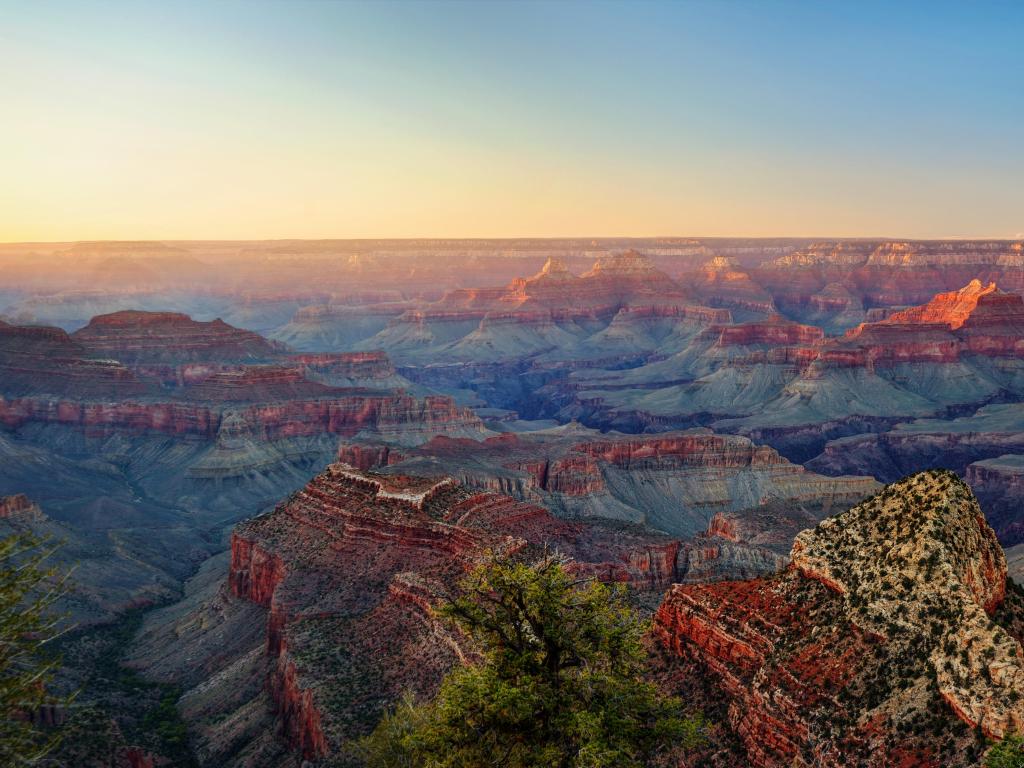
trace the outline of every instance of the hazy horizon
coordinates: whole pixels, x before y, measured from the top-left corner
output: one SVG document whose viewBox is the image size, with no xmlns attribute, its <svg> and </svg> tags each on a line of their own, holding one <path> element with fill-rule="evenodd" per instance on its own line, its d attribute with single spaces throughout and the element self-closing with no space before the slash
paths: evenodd
<svg viewBox="0 0 1024 768">
<path fill-rule="evenodd" d="M 558 243 L 570 241 L 589 240 L 596 243 L 611 241 L 634 241 L 638 243 L 656 241 L 674 242 L 724 240 L 749 241 L 810 241 L 923 242 L 1014 242 L 1024 240 L 1024 232 L 1006 236 L 995 235 L 967 236 L 955 235 L 932 237 L 912 237 L 896 235 L 846 235 L 826 234 L 735 235 L 725 234 L 703 235 L 566 235 L 544 236 L 521 235 L 497 236 L 417 236 L 395 237 L 386 236 L 340 237 L 290 236 L 259 238 L 249 237 L 227 238 L 202 237 L 170 238 L 151 237 L 143 238 L 102 238 L 51 240 L 0 240 L 0 246 L 40 246 L 106 244 L 176 244 L 306 242 L 337 242 L 342 243 L 365 242 L 521 242 L 548 241 Z"/>
</svg>

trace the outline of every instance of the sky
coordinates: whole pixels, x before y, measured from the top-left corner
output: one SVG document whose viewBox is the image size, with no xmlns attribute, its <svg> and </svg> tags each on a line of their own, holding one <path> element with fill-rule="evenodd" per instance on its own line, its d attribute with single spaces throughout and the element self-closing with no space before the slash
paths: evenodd
<svg viewBox="0 0 1024 768">
<path fill-rule="evenodd" d="M 425 2 L 31 2 L 0 2 L 0 242 L 111 239 L 247 239 L 311 237 L 807 236 L 1024 237 L 1024 2 L 860 2 Z"/>
</svg>

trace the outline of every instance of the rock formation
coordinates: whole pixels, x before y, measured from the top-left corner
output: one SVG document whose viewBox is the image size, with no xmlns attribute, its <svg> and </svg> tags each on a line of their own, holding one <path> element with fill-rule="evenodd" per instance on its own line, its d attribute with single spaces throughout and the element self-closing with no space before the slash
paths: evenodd
<svg viewBox="0 0 1024 768">
<path fill-rule="evenodd" d="M 885 432 L 848 437 L 828 442 L 821 454 L 806 464 L 808 468 L 828 474 L 845 474 L 866 471 L 883 481 L 892 481 L 903 475 L 930 466 L 945 465 L 961 474 L 973 489 L 1001 541 L 1008 546 L 1024 541 L 1024 489 L 1019 482 L 1017 466 L 1024 451 L 1024 406 L 1014 403 L 985 406 L 971 415 L 953 419 L 922 419 L 900 424 Z"/>
<path fill-rule="evenodd" d="M 658 611 L 654 634 L 667 657 L 666 679 L 681 681 L 686 673 L 701 676 L 725 700 L 722 711 L 751 765 L 766 768 L 798 766 L 963 766 L 975 764 L 985 744 L 976 739 L 976 729 L 996 739 L 1024 723 L 1022 629 L 1024 597 L 1007 591 L 1005 557 L 968 487 L 949 471 L 924 472 L 889 486 L 863 503 L 800 534 L 793 545 L 790 567 L 780 575 L 748 581 L 673 586 Z"/>
<path fill-rule="evenodd" d="M 814 512 L 824 512 L 857 502 L 877 486 L 865 477 L 825 477 L 807 472 L 768 447 L 755 445 L 745 438 L 699 430 L 645 436 L 603 435 L 576 425 L 546 430 L 502 435 L 480 441 L 440 436 L 419 446 L 396 450 L 366 441 L 342 443 L 339 459 L 365 468 L 384 467 L 381 471 L 453 476 L 468 486 L 512 495 L 525 501 L 538 502 L 566 517 L 606 517 L 646 524 L 680 537 L 704 532 L 715 513 L 740 513 L 755 518 L 757 509 L 789 504 L 803 527 Z M 783 540 L 780 545 L 787 552 L 790 542 Z"/>
<path fill-rule="evenodd" d="M 470 490 L 452 480 L 367 472 L 335 463 L 271 512 L 240 524 L 233 533 L 226 589 L 198 612 L 213 610 L 249 615 L 239 604 L 252 603 L 264 610 L 265 639 L 258 652 L 268 662 L 267 697 L 272 703 L 280 732 L 293 751 L 308 759 L 346 754 L 346 741 L 370 728 L 382 710 L 406 690 L 430 695 L 447 669 L 465 659 L 471 649 L 433 613 L 437 601 L 450 594 L 463 574 L 490 551 L 530 558 L 554 549 L 572 558 L 571 569 L 599 578 L 630 583 L 641 590 L 661 590 L 675 579 L 678 541 L 624 526 L 606 526 L 557 520 L 541 508 L 497 494 Z M 248 645 L 225 658 L 223 644 L 211 642 L 211 634 L 225 631 L 219 623 L 186 619 L 175 625 L 188 636 L 194 653 L 179 663 L 211 669 L 219 676 L 240 665 L 253 664 Z M 216 721 L 239 721 L 240 713 L 206 710 L 194 725 L 202 732 Z M 164 648 L 154 655 L 162 659 L 174 651 Z"/>
<path fill-rule="evenodd" d="M 122 311 L 92 318 L 89 324 L 73 334 L 73 338 L 93 357 L 115 359 L 127 364 L 166 362 L 186 362 L 198 360 L 215 360 L 219 362 L 254 361 L 266 360 L 278 356 L 282 349 L 255 333 L 235 328 L 218 319 L 210 322 L 196 322 L 183 313 Z"/>
</svg>

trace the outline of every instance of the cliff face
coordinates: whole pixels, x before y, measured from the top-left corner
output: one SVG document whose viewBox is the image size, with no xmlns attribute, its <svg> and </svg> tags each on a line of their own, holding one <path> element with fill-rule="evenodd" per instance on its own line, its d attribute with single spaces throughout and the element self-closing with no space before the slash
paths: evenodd
<svg viewBox="0 0 1024 768">
<path fill-rule="evenodd" d="M 885 482 L 925 466 L 945 465 L 962 475 L 972 488 L 1001 542 L 1008 546 L 1024 540 L 1024 521 L 1021 514 L 1024 490 L 1019 480 L 1020 455 L 1024 455 L 1024 406 L 1018 403 L 988 405 L 971 415 L 951 420 L 923 419 L 897 425 L 889 431 L 835 440 L 827 444 L 821 454 L 806 464 L 808 468 L 828 474 L 857 472 L 861 468 L 871 472 Z"/>
<path fill-rule="evenodd" d="M 999 535 L 1001 542 L 1008 546 L 1024 541 L 1024 516 L 1020 513 L 1024 507 L 1024 454 L 1003 454 L 996 457 L 975 462 L 966 467 L 964 479 L 972 488 L 988 518 Z"/>
<path fill-rule="evenodd" d="M 434 690 L 444 673 L 471 651 L 435 617 L 433 606 L 453 589 L 462 575 L 489 551 L 533 557 L 549 546 L 569 555 L 577 572 L 646 589 L 662 589 L 675 579 L 679 542 L 623 527 L 609 528 L 557 520 L 543 509 L 495 494 L 474 492 L 449 479 L 367 472 L 335 463 L 272 512 L 240 524 L 233 533 L 227 589 L 234 598 L 255 603 L 267 609 L 266 651 L 271 660 L 267 691 L 275 704 L 280 727 L 292 749 L 309 759 L 344 753 L 346 740 L 364 731 L 390 702 L 408 688 L 426 695 Z"/>
<path fill-rule="evenodd" d="M 145 387 L 129 369 L 116 361 L 87 359 L 87 351 L 60 328 L 11 325 L 0 321 L 0 394 L 12 396 L 46 393 L 94 396 L 126 396 L 137 395 L 145 391 Z"/>
<path fill-rule="evenodd" d="M 676 536 L 689 536 L 703 532 L 716 512 L 740 512 L 757 527 L 761 524 L 794 534 L 808 523 L 813 513 L 852 504 L 876 488 L 872 479 L 861 477 L 825 477 L 810 473 L 786 460 L 771 448 L 756 445 L 745 438 L 699 430 L 644 436 L 606 435 L 572 425 L 537 433 L 507 434 L 481 441 L 440 437 L 398 455 L 377 444 L 360 442 L 343 445 L 338 456 L 359 466 L 387 466 L 389 471 L 450 474 L 470 486 L 511 494 L 523 500 L 537 501 L 566 516 L 604 517 L 645 523 Z M 786 502 L 804 508 L 786 523 L 786 514 L 774 508 L 771 515 L 762 516 L 755 510 Z M 789 541 L 770 542 L 788 552 Z"/>
<path fill-rule="evenodd" d="M 701 676 L 726 698 L 722 711 L 752 765 L 762 767 L 866 765 L 962 766 L 975 764 L 985 744 L 958 722 L 996 738 L 1022 725 L 1024 668 L 1019 622 L 1006 618 L 1021 610 L 1020 595 L 1006 595 L 1006 558 L 968 488 L 948 471 L 926 472 L 890 486 L 859 505 L 800 534 L 793 545 L 790 568 L 776 577 L 671 588 L 657 614 L 655 635 L 677 680 L 683 670 Z"/>
<path fill-rule="evenodd" d="M 180 403 L 125 402 L 117 403 L 68 401 L 39 398 L 0 399 L 0 423 L 12 430 L 28 424 L 57 424 L 82 428 L 92 436 L 156 433 L 214 439 L 230 412 L 257 439 L 268 440 L 322 434 L 353 435 L 363 429 L 374 430 L 398 442 L 419 442 L 439 432 L 484 433 L 481 422 L 470 410 L 456 406 L 450 398 L 435 396 L 419 399 L 405 395 L 359 395 L 311 400 L 290 400 L 232 408 Z"/>
<path fill-rule="evenodd" d="M 1018 346 L 1021 330 L 1024 326 L 1024 300 L 1020 295 L 998 292 L 994 282 L 983 286 L 980 280 L 975 279 L 960 290 L 939 294 L 926 304 L 893 313 L 882 321 L 862 324 L 847 332 L 843 340 L 822 349 L 823 364 L 864 366 L 871 370 L 874 366 L 913 362 L 952 363 L 965 355 L 999 356 L 1019 356 L 1024 346 Z"/>
<path fill-rule="evenodd" d="M 395 375 L 395 369 L 387 355 L 382 350 L 362 352 L 296 355 L 289 358 L 290 362 L 300 367 L 307 376 L 324 377 L 330 380 L 339 379 L 354 381 L 374 381 L 385 380 Z"/>
<path fill-rule="evenodd" d="M 951 330 L 961 327 L 974 311 L 982 297 L 992 293 L 997 289 L 994 282 L 984 287 L 979 279 L 975 279 L 960 290 L 936 295 L 931 301 L 924 305 L 893 313 L 883 323 L 933 323 L 947 326 Z"/>
</svg>

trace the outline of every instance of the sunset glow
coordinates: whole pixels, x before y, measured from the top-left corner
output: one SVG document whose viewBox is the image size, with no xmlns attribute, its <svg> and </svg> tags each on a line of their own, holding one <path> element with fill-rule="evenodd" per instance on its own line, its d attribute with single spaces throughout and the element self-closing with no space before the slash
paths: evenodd
<svg viewBox="0 0 1024 768">
<path fill-rule="evenodd" d="M 986 15 L 954 4 L 612 3 L 449 4 L 225 3 L 3 4 L 0 31 L 1 142 L 0 241 L 163 238 L 622 236 L 638 235 L 1013 237 L 1024 231 L 1021 136 L 1024 72 L 1018 57 L 1022 5 L 1009 3 Z"/>
</svg>

